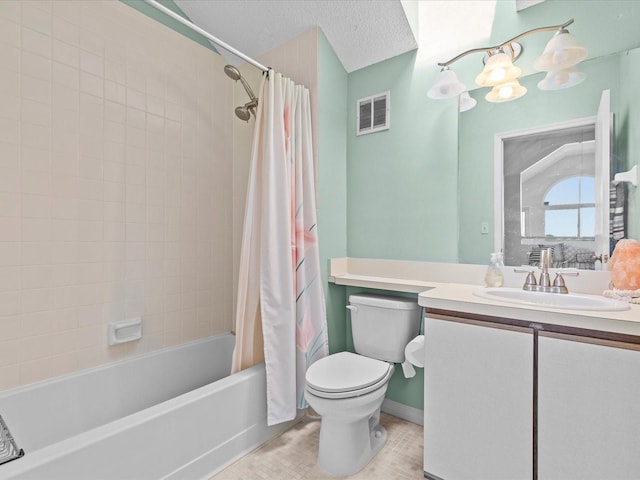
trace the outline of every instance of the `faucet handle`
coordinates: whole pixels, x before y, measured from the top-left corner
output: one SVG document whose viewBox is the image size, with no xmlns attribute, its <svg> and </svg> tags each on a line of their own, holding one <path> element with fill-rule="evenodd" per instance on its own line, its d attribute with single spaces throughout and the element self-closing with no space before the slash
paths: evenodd
<svg viewBox="0 0 640 480">
<path fill-rule="evenodd" d="M 568 293 L 568 289 L 567 288 L 563 277 L 561 273 L 557 272 L 553 282 L 553 288 L 554 286 L 555 293 Z"/>
<path fill-rule="evenodd" d="M 514 268 L 514 272 L 519 273 L 526 273 L 528 274 L 523 285 L 522 289 L 525 290 L 531 291 L 536 289 L 537 283 L 534 273 L 534 270 L 530 269 L 522 269 Z"/>
</svg>

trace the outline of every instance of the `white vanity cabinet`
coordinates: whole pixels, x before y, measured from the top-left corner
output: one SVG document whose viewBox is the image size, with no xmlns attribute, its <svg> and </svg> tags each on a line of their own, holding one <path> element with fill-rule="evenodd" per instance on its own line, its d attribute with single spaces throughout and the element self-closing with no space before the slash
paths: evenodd
<svg viewBox="0 0 640 480">
<path fill-rule="evenodd" d="M 425 319 L 424 471 L 426 478 L 450 480 L 523 480 L 532 478 L 533 396 L 533 335 L 530 329 L 505 327 L 488 324 L 481 325 L 456 318 L 442 317 Z"/>
<path fill-rule="evenodd" d="M 640 352 L 637 345 L 608 342 L 584 338 L 541 333 L 538 338 L 538 479 L 543 480 L 640 480 Z"/>
</svg>

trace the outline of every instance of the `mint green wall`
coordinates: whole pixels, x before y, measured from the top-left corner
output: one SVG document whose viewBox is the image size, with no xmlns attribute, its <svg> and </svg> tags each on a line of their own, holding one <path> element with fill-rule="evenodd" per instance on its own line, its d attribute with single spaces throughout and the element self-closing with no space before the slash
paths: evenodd
<svg viewBox="0 0 640 480">
<path fill-rule="evenodd" d="M 347 190 L 348 198 L 348 255 L 354 257 L 457 261 L 457 114 L 449 106 L 449 102 L 428 102 L 426 95 L 427 78 L 424 69 L 416 68 L 416 52 L 413 51 L 349 74 L 348 117 L 348 148 Z M 355 132 L 357 99 L 390 90 L 390 130 L 358 136 Z"/>
<path fill-rule="evenodd" d="M 580 69 L 588 77 L 583 83 L 567 90 L 542 92 L 537 87 L 537 83 L 543 78 L 543 74 L 531 75 L 521 80 L 521 84 L 527 88 L 529 93 L 518 100 L 501 104 L 490 103 L 483 100 L 487 89 L 476 90 L 470 93 L 479 101 L 475 109 L 460 114 L 459 137 L 459 194 L 460 210 L 459 223 L 460 235 L 459 239 L 460 259 L 461 263 L 487 263 L 490 252 L 494 251 L 494 235 L 491 227 L 488 235 L 480 233 L 480 222 L 488 222 L 489 226 L 494 226 L 494 134 L 502 133 L 596 115 L 602 91 L 610 88 L 612 110 L 616 112 L 619 101 L 619 55 L 611 55 L 581 63 Z"/>
<path fill-rule="evenodd" d="M 346 296 L 344 287 L 327 282 L 327 272 L 329 259 L 347 256 L 347 136 L 347 95 L 348 75 L 321 30 L 319 36 L 319 123 L 318 202 L 318 219 L 321 267 L 326 300 L 330 352 L 342 351 L 346 349 Z"/>
</svg>

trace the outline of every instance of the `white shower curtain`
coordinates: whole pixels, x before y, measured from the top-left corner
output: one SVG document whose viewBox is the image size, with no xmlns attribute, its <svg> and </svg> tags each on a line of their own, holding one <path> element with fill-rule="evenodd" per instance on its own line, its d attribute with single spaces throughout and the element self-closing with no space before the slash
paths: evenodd
<svg viewBox="0 0 640 480">
<path fill-rule="evenodd" d="M 236 321 L 236 346 L 234 350 L 232 372 L 238 371 L 264 361 L 266 365 L 268 424 L 272 425 L 295 418 L 298 409 L 306 407 L 304 396 L 305 373 L 308 366 L 328 353 L 325 304 L 321 281 L 317 234 L 309 90 L 270 70 L 263 78 L 260 90 L 249 178 L 240 264 Z"/>
</svg>

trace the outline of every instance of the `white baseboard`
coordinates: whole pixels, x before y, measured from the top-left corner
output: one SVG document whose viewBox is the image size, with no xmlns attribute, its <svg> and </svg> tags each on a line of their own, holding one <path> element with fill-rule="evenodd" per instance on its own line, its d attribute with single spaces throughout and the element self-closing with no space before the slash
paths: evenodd
<svg viewBox="0 0 640 480">
<path fill-rule="evenodd" d="M 422 426 L 424 425 L 424 414 L 423 410 L 408 406 L 404 404 L 385 398 L 382 405 L 382 411 L 400 418 Z"/>
</svg>

